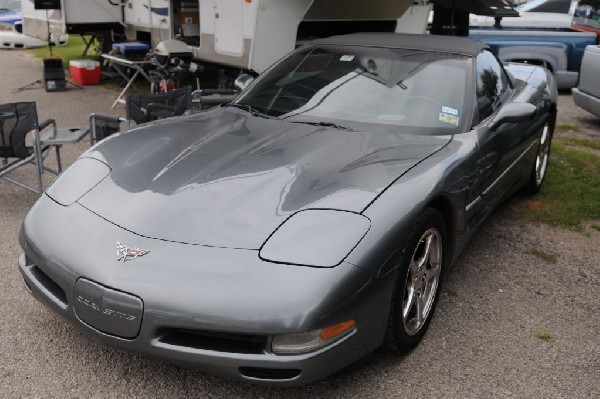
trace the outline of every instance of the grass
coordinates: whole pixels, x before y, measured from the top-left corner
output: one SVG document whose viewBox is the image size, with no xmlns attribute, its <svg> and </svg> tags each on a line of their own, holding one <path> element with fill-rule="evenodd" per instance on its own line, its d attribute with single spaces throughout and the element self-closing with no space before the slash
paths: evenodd
<svg viewBox="0 0 600 399">
<path fill-rule="evenodd" d="M 579 147 L 585 149 L 586 147 L 593 150 L 600 150 L 600 141 L 584 138 L 568 138 L 570 139 L 565 139 L 563 140 L 567 146 L 574 147 Z"/>
<path fill-rule="evenodd" d="M 90 59 L 97 60 L 99 55 L 91 55 L 81 56 L 85 48 L 85 44 L 80 35 L 69 35 L 69 44 L 65 46 L 52 46 L 52 53 L 53 57 L 61 58 L 63 61 L 63 67 L 68 69 L 69 62 L 70 60 L 79 59 Z M 40 59 L 46 58 L 50 56 L 49 50 L 47 46 L 38 48 L 27 50 L 25 50 L 31 53 L 36 57 Z"/>
<path fill-rule="evenodd" d="M 546 331 L 541 331 L 534 334 L 536 337 L 545 342 L 550 342 L 554 340 L 555 338 L 550 332 Z"/>
<path fill-rule="evenodd" d="M 552 144 L 552 152 L 545 182 L 541 192 L 536 197 L 516 197 L 509 203 L 508 210 L 510 216 L 523 220 L 546 223 L 554 226 L 576 230 L 583 230 L 583 222 L 588 221 L 595 221 L 600 220 L 600 155 L 598 151 L 600 147 L 600 142 L 587 139 L 564 138 L 554 140 Z"/>
<path fill-rule="evenodd" d="M 562 131 L 577 132 L 580 130 L 579 126 L 570 124 L 560 124 L 556 125 L 556 131 Z"/>
</svg>

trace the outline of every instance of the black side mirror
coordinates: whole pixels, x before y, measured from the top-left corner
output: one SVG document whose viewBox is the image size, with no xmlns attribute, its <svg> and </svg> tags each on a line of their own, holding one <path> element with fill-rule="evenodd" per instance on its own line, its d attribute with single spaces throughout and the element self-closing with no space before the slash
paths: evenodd
<svg viewBox="0 0 600 399">
<path fill-rule="evenodd" d="M 505 123 L 515 123 L 524 122 L 533 118 L 536 112 L 537 108 L 533 105 L 529 103 L 508 103 L 503 106 L 498 113 L 493 119 L 491 128 L 494 129 L 501 125 Z"/>
</svg>

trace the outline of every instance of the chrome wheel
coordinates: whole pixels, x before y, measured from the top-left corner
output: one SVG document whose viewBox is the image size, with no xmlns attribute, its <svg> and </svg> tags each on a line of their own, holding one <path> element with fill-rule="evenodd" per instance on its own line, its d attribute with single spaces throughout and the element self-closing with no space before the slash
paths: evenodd
<svg viewBox="0 0 600 399">
<path fill-rule="evenodd" d="M 433 304 L 435 300 L 440 278 L 443 258 L 442 239 L 439 230 L 435 228 L 430 228 L 423 234 L 418 243 L 413 254 L 408 268 L 402 305 L 402 319 L 406 333 L 410 336 L 417 334 L 425 324 L 431 311 Z"/>
<path fill-rule="evenodd" d="M 535 171 L 535 182 L 537 186 L 541 185 L 545 176 L 548 163 L 550 149 L 549 130 L 549 126 L 545 125 L 542 132 L 538 153 L 536 158 Z"/>
</svg>

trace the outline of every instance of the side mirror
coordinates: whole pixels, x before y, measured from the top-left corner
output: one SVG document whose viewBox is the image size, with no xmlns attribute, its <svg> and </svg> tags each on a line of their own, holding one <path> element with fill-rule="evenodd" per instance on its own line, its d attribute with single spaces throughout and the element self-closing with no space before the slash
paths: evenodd
<svg viewBox="0 0 600 399">
<path fill-rule="evenodd" d="M 536 106 L 529 103 L 508 103 L 503 106 L 498 113 L 494 118 L 492 122 L 492 129 L 494 129 L 501 125 L 505 123 L 515 123 L 524 122 L 533 118 L 537 110 Z"/>
<path fill-rule="evenodd" d="M 240 92 L 244 90 L 254 79 L 255 78 L 251 75 L 247 74 L 242 74 L 236 78 L 234 82 L 234 86 L 236 90 Z"/>
</svg>

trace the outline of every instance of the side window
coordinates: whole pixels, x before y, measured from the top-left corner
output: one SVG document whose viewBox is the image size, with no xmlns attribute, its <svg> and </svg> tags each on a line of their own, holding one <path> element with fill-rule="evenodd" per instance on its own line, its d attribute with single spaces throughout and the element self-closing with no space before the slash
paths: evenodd
<svg viewBox="0 0 600 399">
<path fill-rule="evenodd" d="M 481 121 L 489 116 L 501 105 L 501 101 L 508 90 L 509 86 L 508 79 L 502 67 L 494 55 L 489 51 L 485 50 L 476 57 L 477 75 L 476 89 L 477 101 Z"/>
</svg>

